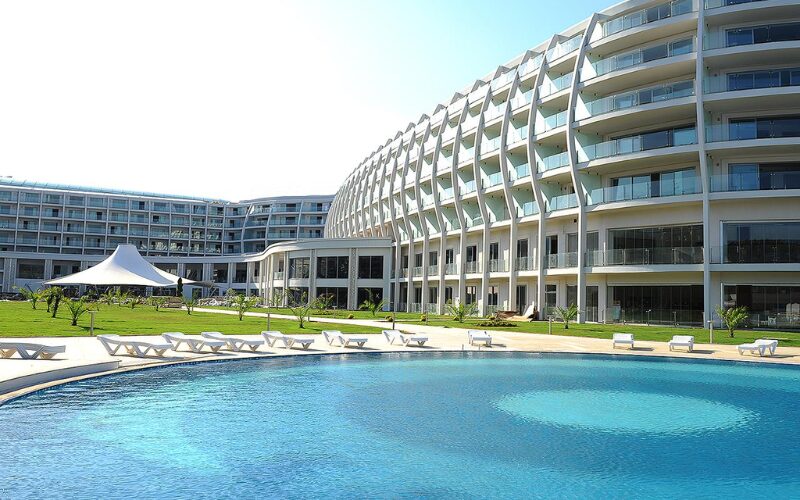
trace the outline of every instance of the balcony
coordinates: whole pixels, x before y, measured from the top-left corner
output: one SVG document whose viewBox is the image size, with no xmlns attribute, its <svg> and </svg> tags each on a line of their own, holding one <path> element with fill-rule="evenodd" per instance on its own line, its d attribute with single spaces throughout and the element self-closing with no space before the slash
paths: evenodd
<svg viewBox="0 0 800 500">
<path fill-rule="evenodd" d="M 500 148 L 501 138 L 496 136 L 495 138 L 483 140 L 481 143 L 481 155 L 484 155 L 496 151 Z"/>
<path fill-rule="evenodd" d="M 586 78 L 585 81 L 617 71 L 632 68 L 646 63 L 692 53 L 695 51 L 695 37 L 684 39 L 615 55 L 592 63 L 592 67 L 594 71 L 594 77 Z"/>
<path fill-rule="evenodd" d="M 471 180 L 466 182 L 462 185 L 460 190 L 462 195 L 465 195 L 476 191 L 476 185 L 475 180 Z"/>
<path fill-rule="evenodd" d="M 706 127 L 706 141 L 710 143 L 716 142 L 739 141 L 762 139 L 780 139 L 800 137 L 800 117 L 790 116 L 786 117 L 769 117 L 731 120 L 728 124 L 714 124 Z"/>
<path fill-rule="evenodd" d="M 489 272 L 508 272 L 508 262 L 503 259 L 489 259 L 488 264 Z"/>
<path fill-rule="evenodd" d="M 474 217 L 466 216 L 465 221 L 466 227 L 469 228 L 478 226 L 483 224 L 484 222 L 482 216 L 479 215 Z"/>
<path fill-rule="evenodd" d="M 694 126 L 679 129 L 659 131 L 633 136 L 620 138 L 596 144 L 584 146 L 579 152 L 579 161 L 583 162 L 631 154 L 644 151 L 697 144 L 697 136 Z"/>
<path fill-rule="evenodd" d="M 416 266 L 412 269 L 413 277 L 421 277 L 423 274 L 423 267 L 421 266 Z"/>
<path fill-rule="evenodd" d="M 513 166 L 509 171 L 512 182 L 522 178 L 528 177 L 531 175 L 529 163 L 525 163 L 517 166 Z"/>
<path fill-rule="evenodd" d="M 452 187 L 447 187 L 449 188 L 441 189 L 439 191 L 439 196 L 441 201 L 451 200 L 454 196 L 454 192 Z M 387 217 L 384 218 L 388 218 L 388 215 Z"/>
<path fill-rule="evenodd" d="M 560 269 L 577 267 L 578 263 L 578 252 L 566 252 L 562 253 L 550 254 L 546 256 L 545 263 L 547 269 Z"/>
<path fill-rule="evenodd" d="M 595 205 L 618 202 L 697 194 L 702 192 L 699 178 L 694 177 L 690 180 L 684 179 L 679 180 L 642 182 L 595 189 L 590 192 L 588 205 Z"/>
<path fill-rule="evenodd" d="M 764 44 L 769 43 L 790 42 L 800 40 L 800 23 L 780 23 L 742 27 L 733 29 L 728 29 L 719 32 L 707 34 L 704 39 L 704 49 L 709 50 L 733 47 L 738 47 Z"/>
<path fill-rule="evenodd" d="M 476 274 L 481 272 L 479 262 L 475 261 L 471 261 L 470 263 L 469 261 L 465 263 L 465 273 L 468 274 Z"/>
<path fill-rule="evenodd" d="M 519 128 L 515 128 L 512 126 L 509 128 L 506 136 L 507 138 L 507 144 L 514 144 L 518 142 L 525 141 L 528 139 L 528 126 L 526 125 Z"/>
<path fill-rule="evenodd" d="M 678 0 L 657 5 L 646 9 L 642 9 L 607 21 L 602 24 L 603 38 L 640 26 L 664 19 L 692 12 L 694 11 L 692 0 Z M 737 1 L 735 0 L 716 0 L 719 1 Z"/>
<path fill-rule="evenodd" d="M 453 263 L 449 263 L 445 264 L 445 274 L 448 275 L 458 275 L 459 273 L 457 264 Z"/>
<path fill-rule="evenodd" d="M 573 81 L 574 73 L 571 72 L 549 81 L 544 82 L 539 88 L 539 98 L 543 99 L 569 87 Z"/>
<path fill-rule="evenodd" d="M 532 257 L 527 256 L 523 257 L 517 257 L 515 261 L 515 265 L 514 267 L 516 271 L 531 271 L 536 270 L 536 260 Z"/>
<path fill-rule="evenodd" d="M 694 80 L 687 80 L 689 81 L 678 82 L 666 85 L 661 85 L 613 95 L 585 103 L 589 117 L 594 117 L 613 112 L 644 105 L 677 99 L 694 95 Z"/>
<path fill-rule="evenodd" d="M 761 1 L 765 0 L 705 0 L 705 9 L 709 10 L 712 9 L 734 5 Z"/>
<path fill-rule="evenodd" d="M 555 114 L 545 117 L 543 121 L 541 126 L 541 130 L 536 131 L 537 135 L 547 132 L 566 125 L 568 117 L 568 112 L 569 111 L 565 110 Z"/>
<path fill-rule="evenodd" d="M 484 188 L 488 188 L 503 184 L 503 177 L 501 172 L 496 172 L 487 176 L 482 180 L 482 184 Z"/>
<path fill-rule="evenodd" d="M 538 204 L 534 201 L 530 201 L 522 204 L 522 206 L 518 207 L 518 211 L 517 213 L 518 217 L 523 217 L 535 215 L 539 213 Z"/>
<path fill-rule="evenodd" d="M 583 38 L 583 34 L 579 34 L 565 41 L 559 43 L 555 46 L 547 51 L 546 52 L 546 59 L 551 62 L 575 51 L 579 48 Z"/>
<path fill-rule="evenodd" d="M 545 157 L 540 160 L 537 160 L 537 173 L 543 173 L 550 170 L 569 166 L 570 162 L 569 152 L 566 151 Z"/>
<path fill-rule="evenodd" d="M 516 110 L 526 105 L 531 103 L 533 98 L 533 88 L 521 94 L 517 94 L 511 101 L 511 109 Z"/>
<path fill-rule="evenodd" d="M 547 212 L 551 212 L 573 208 L 578 207 L 578 201 L 576 193 L 572 193 L 568 194 L 556 196 L 547 201 Z"/>
<path fill-rule="evenodd" d="M 740 72 L 708 77 L 704 81 L 704 93 L 709 94 L 728 92 L 800 86 L 800 68 L 784 68 L 772 70 L 760 70 Z"/>
<path fill-rule="evenodd" d="M 519 66 L 518 73 L 522 76 L 527 75 L 540 68 L 544 58 L 543 54 L 538 54 L 524 63 Z"/>
<path fill-rule="evenodd" d="M 427 269 L 427 274 L 430 276 L 434 276 L 438 274 L 438 265 L 434 265 L 436 264 L 432 265 L 429 265 Z"/>
<path fill-rule="evenodd" d="M 800 189 L 800 171 L 770 172 L 758 172 L 757 171 L 742 173 L 716 174 L 711 176 L 711 192 L 723 192 L 746 191 Z"/>
<path fill-rule="evenodd" d="M 674 247 L 672 248 L 639 248 L 590 251 L 586 253 L 586 267 L 609 266 L 619 266 L 634 265 L 638 266 L 655 265 L 703 264 L 703 247 Z"/>
</svg>

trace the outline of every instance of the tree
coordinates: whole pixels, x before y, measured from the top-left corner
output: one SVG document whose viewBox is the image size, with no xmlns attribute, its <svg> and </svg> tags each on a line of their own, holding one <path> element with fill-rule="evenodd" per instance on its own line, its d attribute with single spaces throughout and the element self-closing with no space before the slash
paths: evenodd
<svg viewBox="0 0 800 500">
<path fill-rule="evenodd" d="M 55 318 L 61 301 L 64 297 L 64 293 L 61 287 L 54 286 L 47 289 L 48 310 L 50 310 L 52 304 L 51 317 Z"/>
<path fill-rule="evenodd" d="M 152 296 L 149 300 L 150 305 L 154 306 L 156 311 L 159 311 L 160 307 L 161 307 L 165 306 L 167 302 L 167 298 L 166 297 L 156 296 Z"/>
<path fill-rule="evenodd" d="M 31 302 L 32 309 L 37 310 L 37 302 L 43 298 L 43 293 L 39 290 L 33 291 L 28 284 L 25 288 L 19 287 L 14 287 L 23 297 L 27 301 Z"/>
<path fill-rule="evenodd" d="M 325 314 L 332 307 L 335 296 L 332 294 L 321 294 L 314 300 L 313 308 L 317 310 L 321 314 Z"/>
<path fill-rule="evenodd" d="M 79 317 L 89 310 L 88 306 L 86 304 L 86 297 L 81 297 L 78 299 L 70 299 L 66 301 L 67 309 L 68 307 L 71 317 L 71 326 L 77 326 L 77 321 Z"/>
<path fill-rule="evenodd" d="M 98 299 L 99 302 L 109 305 L 113 304 L 115 300 L 115 294 L 112 292 L 107 292 L 102 294 L 101 294 Z"/>
<path fill-rule="evenodd" d="M 370 311 L 373 317 L 375 317 L 378 311 L 382 310 L 385 304 L 385 300 L 382 299 L 378 301 L 376 301 L 372 291 L 368 290 L 368 297 L 362 303 L 359 307 L 361 309 Z"/>
<path fill-rule="evenodd" d="M 243 319 L 244 313 L 256 305 L 258 298 L 249 296 L 242 294 L 237 293 L 230 301 L 231 306 L 237 310 L 239 319 L 241 322 Z"/>
<path fill-rule="evenodd" d="M 115 300 L 118 306 L 121 307 L 129 297 L 129 293 L 121 290 L 122 289 L 118 288 L 114 294 Z"/>
<path fill-rule="evenodd" d="M 141 303 L 141 298 L 135 294 L 131 293 L 132 294 L 128 294 L 128 305 L 130 305 L 130 308 L 134 310 L 135 306 Z"/>
<path fill-rule="evenodd" d="M 734 338 L 735 330 L 745 324 L 748 318 L 747 308 L 743 306 L 729 308 L 725 309 L 718 306 L 716 312 L 729 332 L 729 337 Z"/>
<path fill-rule="evenodd" d="M 571 304 L 566 308 L 559 306 L 555 306 L 554 311 L 555 315 L 564 323 L 564 329 L 568 329 L 569 322 L 573 320 L 577 317 L 579 311 L 575 304 Z"/>
<path fill-rule="evenodd" d="M 293 315 L 298 321 L 300 329 L 303 329 L 310 310 L 311 310 L 312 306 L 307 300 L 307 295 L 304 291 L 300 297 L 298 301 L 292 301 L 288 306 Z"/>
<path fill-rule="evenodd" d="M 277 308 L 282 306 L 284 301 L 285 294 L 282 289 L 273 289 L 269 299 L 269 306 L 272 307 Z"/>
<path fill-rule="evenodd" d="M 177 289 L 176 293 L 177 297 L 183 297 L 183 283 L 182 278 L 179 277 L 179 278 L 177 282 Z"/>
<path fill-rule="evenodd" d="M 187 314 L 190 315 L 193 311 L 194 307 L 195 307 L 197 302 L 194 298 L 190 299 L 188 299 L 184 298 L 182 301 L 187 311 Z"/>
<path fill-rule="evenodd" d="M 456 322 L 463 323 L 466 317 L 474 315 L 477 310 L 477 303 L 473 302 L 468 304 L 466 303 L 453 304 L 452 302 L 448 302 L 446 306 L 448 313 L 453 316 L 453 318 Z"/>
</svg>

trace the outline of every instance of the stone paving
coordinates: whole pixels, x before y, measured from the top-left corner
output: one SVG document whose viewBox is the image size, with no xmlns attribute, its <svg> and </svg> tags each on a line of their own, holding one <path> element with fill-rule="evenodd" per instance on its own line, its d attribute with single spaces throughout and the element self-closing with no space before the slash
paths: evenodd
<svg viewBox="0 0 800 500">
<path fill-rule="evenodd" d="M 66 346 L 66 352 L 50 360 L 23 360 L 16 357 L 0 360 L 0 403 L 31 391 L 71 380 L 158 365 L 196 361 L 329 353 L 478 350 L 608 354 L 642 356 L 670 356 L 688 358 L 726 360 L 800 365 L 800 349 L 779 346 L 775 356 L 739 355 L 736 346 L 696 343 L 694 352 L 670 351 L 666 343 L 637 341 L 635 350 L 622 348 L 612 349 L 611 340 L 602 339 L 503 331 L 490 332 L 493 338 L 493 347 L 469 346 L 465 329 L 397 323 L 395 327 L 403 331 L 427 334 L 431 340 L 423 347 L 407 347 L 389 344 L 383 335 L 372 335 L 363 349 L 329 346 L 320 335 L 309 350 L 262 346 L 257 353 L 222 351 L 218 353 L 192 353 L 183 345 L 180 351 L 168 351 L 163 358 L 153 356 L 140 358 L 124 355 L 110 356 L 96 338 L 77 337 L 13 339 L 14 342 L 27 342 Z M 382 321 L 313 318 L 314 321 L 360 325 L 389 329 L 392 324 Z M 126 337 L 125 338 L 156 342 L 164 340 L 159 336 Z M 237 314 L 232 311 L 207 309 L 203 311 L 223 314 Z M 261 339 L 259 335 L 235 335 L 246 338 Z M 266 317 L 265 313 L 252 312 L 247 315 Z M 291 318 L 286 316 L 272 315 L 276 317 Z"/>
</svg>

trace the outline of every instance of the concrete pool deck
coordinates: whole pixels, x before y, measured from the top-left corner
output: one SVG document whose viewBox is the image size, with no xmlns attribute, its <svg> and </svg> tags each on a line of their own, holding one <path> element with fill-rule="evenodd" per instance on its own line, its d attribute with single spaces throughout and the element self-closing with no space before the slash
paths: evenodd
<svg viewBox="0 0 800 500">
<path fill-rule="evenodd" d="M 666 342 L 636 341 L 636 349 L 612 348 L 611 340 L 603 339 L 505 331 L 491 331 L 493 347 L 469 346 L 467 339 L 467 329 L 396 323 L 396 328 L 404 331 L 428 334 L 429 340 L 424 348 L 389 344 L 383 335 L 371 335 L 364 349 L 329 346 L 320 334 L 309 350 L 262 346 L 257 353 L 221 351 L 217 353 L 191 353 L 184 345 L 179 352 L 169 350 L 163 358 L 154 357 L 138 358 L 126 355 L 110 356 L 95 337 L 59 337 L 15 338 L 9 341 L 66 346 L 66 352 L 50 360 L 24 360 L 16 357 L 0 360 L 0 404 L 21 395 L 68 381 L 143 368 L 179 363 L 299 355 L 347 353 L 478 351 L 505 351 L 590 354 L 610 354 L 636 356 L 652 356 L 800 365 L 800 348 L 778 346 L 775 356 L 739 355 L 735 345 L 727 345 L 696 343 L 694 352 L 670 351 Z M 392 324 L 383 321 L 312 318 L 317 322 L 348 324 L 389 329 Z M 159 336 L 126 337 L 126 338 L 157 342 L 164 340 Z M 203 309 L 203 311 L 224 314 L 237 314 L 232 311 Z M 235 335 L 240 337 L 261 339 L 260 335 Z M 266 313 L 246 313 L 253 316 L 266 317 Z M 286 316 L 272 315 L 277 317 L 293 319 Z"/>
</svg>

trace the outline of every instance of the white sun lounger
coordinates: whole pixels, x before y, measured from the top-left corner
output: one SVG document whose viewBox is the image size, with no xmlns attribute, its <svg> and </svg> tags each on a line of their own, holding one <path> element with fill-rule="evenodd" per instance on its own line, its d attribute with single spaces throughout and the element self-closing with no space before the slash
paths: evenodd
<svg viewBox="0 0 800 500">
<path fill-rule="evenodd" d="M 145 357 L 151 350 L 158 356 L 163 356 L 166 351 L 172 348 L 172 344 L 166 343 L 154 343 L 143 341 L 137 341 L 125 339 L 118 335 L 109 334 L 105 335 L 99 335 L 97 338 L 103 345 L 110 355 L 116 355 L 120 348 L 124 348 L 130 356 Z"/>
<path fill-rule="evenodd" d="M 186 344 L 191 351 L 197 353 L 202 352 L 203 347 L 207 346 L 213 352 L 219 352 L 220 349 L 226 345 L 226 342 L 222 341 L 206 339 L 200 339 L 192 338 L 180 332 L 166 332 L 161 335 L 165 340 L 173 345 L 173 350 L 177 351 L 181 344 Z"/>
<path fill-rule="evenodd" d="M 51 346 L 33 343 L 5 342 L 0 342 L 0 355 L 4 358 L 11 358 L 15 352 L 23 359 L 43 359 L 48 360 L 53 358 L 56 354 L 65 352 L 67 346 Z"/>
<path fill-rule="evenodd" d="M 394 344 L 395 340 L 397 340 L 404 345 L 407 346 L 412 342 L 416 342 L 420 346 L 422 346 L 429 340 L 427 336 L 416 334 L 407 334 L 397 330 L 383 330 L 382 333 L 390 344 Z"/>
<path fill-rule="evenodd" d="M 614 333 L 612 340 L 612 348 L 616 348 L 618 344 L 624 345 L 628 345 L 630 349 L 634 349 L 634 335 L 629 333 Z"/>
<path fill-rule="evenodd" d="M 475 343 L 483 343 L 487 346 L 492 346 L 492 337 L 488 332 L 479 330 L 468 330 L 468 339 L 470 345 L 475 345 Z"/>
<path fill-rule="evenodd" d="M 265 340 L 253 340 L 225 335 L 220 332 L 202 332 L 201 335 L 204 338 L 217 341 L 222 341 L 229 347 L 227 348 L 235 352 L 240 352 L 245 346 L 255 353 L 259 347 L 265 344 Z"/>
<path fill-rule="evenodd" d="M 333 341 L 338 341 L 342 347 L 350 347 L 351 344 L 355 344 L 359 347 L 363 347 L 369 339 L 367 336 L 349 335 L 345 335 L 340 331 L 329 331 L 325 330 L 321 332 L 329 345 L 333 345 Z"/>
<path fill-rule="evenodd" d="M 311 344 L 316 340 L 312 337 L 302 336 L 286 335 L 278 331 L 262 331 L 261 334 L 269 346 L 273 347 L 277 341 L 281 341 L 286 349 L 291 349 L 296 344 L 301 345 L 303 349 L 308 349 Z"/>
<path fill-rule="evenodd" d="M 686 336 L 676 335 L 669 341 L 668 346 L 670 351 L 673 351 L 675 347 L 683 347 L 688 348 L 689 353 L 693 351 L 694 343 L 694 336 Z"/>
<path fill-rule="evenodd" d="M 755 342 L 742 344 L 737 347 L 739 354 L 743 355 L 745 351 L 749 351 L 751 354 L 758 352 L 759 356 L 763 356 L 768 352 L 773 356 L 778 344 L 778 340 L 758 339 L 754 341 Z"/>
</svg>

